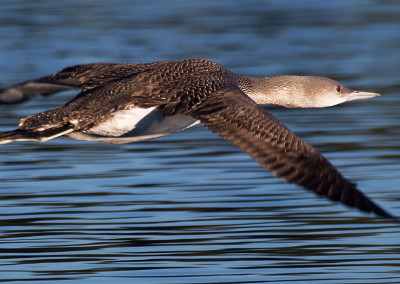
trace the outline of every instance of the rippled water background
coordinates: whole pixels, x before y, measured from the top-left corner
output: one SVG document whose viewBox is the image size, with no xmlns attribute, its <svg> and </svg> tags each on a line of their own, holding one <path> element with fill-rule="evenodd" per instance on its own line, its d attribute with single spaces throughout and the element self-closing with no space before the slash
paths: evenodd
<svg viewBox="0 0 400 284">
<path fill-rule="evenodd" d="M 296 186 L 287 184 L 267 173 L 258 164 L 216 135 L 199 126 L 161 139 L 127 145 L 108 145 L 60 138 L 43 144 L 19 143 L 0 146 L 0 281 L 19 281 L 101 283 L 382 283 L 400 283 L 400 226 L 322 199 Z M 311 74 L 331 77 L 352 88 L 380 92 L 383 96 L 367 101 L 350 103 L 328 109 L 310 110 L 270 108 L 271 112 L 304 139 L 316 147 L 351 180 L 378 203 L 395 215 L 400 216 L 400 132 L 399 128 L 400 82 L 400 3 L 396 1 L 368 1 L 354 0 L 332 1 L 129 1 L 51 0 L 29 1 L 2 0 L 0 6 L 0 87 L 49 74 L 69 65 L 92 62 L 143 62 L 192 58 L 206 58 L 216 61 L 237 72 L 255 76 L 283 74 Z M 14 129 L 20 117 L 63 104 L 75 93 L 68 92 L 53 97 L 39 98 L 22 105 L 0 107 L 0 130 Z"/>
</svg>

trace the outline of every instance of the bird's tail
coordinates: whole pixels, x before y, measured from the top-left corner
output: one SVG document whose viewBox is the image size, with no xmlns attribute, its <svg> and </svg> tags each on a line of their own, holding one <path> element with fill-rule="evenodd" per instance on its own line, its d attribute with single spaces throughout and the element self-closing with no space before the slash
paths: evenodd
<svg viewBox="0 0 400 284">
<path fill-rule="evenodd" d="M 47 129 L 43 131 L 35 132 L 19 129 L 14 130 L 12 131 L 0 132 L 0 144 L 5 144 L 20 141 L 24 141 L 43 142 L 69 133 L 73 131 L 73 128 L 70 126 L 64 126 L 59 128 Z"/>
</svg>

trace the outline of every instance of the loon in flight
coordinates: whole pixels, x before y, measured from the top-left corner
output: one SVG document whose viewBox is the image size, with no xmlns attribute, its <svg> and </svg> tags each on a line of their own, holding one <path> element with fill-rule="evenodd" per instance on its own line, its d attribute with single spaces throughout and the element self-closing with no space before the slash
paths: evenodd
<svg viewBox="0 0 400 284">
<path fill-rule="evenodd" d="M 60 91 L 72 89 L 81 89 L 80 94 L 63 106 L 21 118 L 18 129 L 0 133 L 0 144 L 21 141 L 31 141 L 42 142 L 61 136 L 67 136 L 74 139 L 118 144 L 135 142 L 163 136 L 183 130 L 200 122 L 205 126 L 248 154 L 276 176 L 281 177 L 287 182 L 296 184 L 334 201 L 339 201 L 349 206 L 387 218 L 396 219 L 361 192 L 355 184 L 343 177 L 335 167 L 314 148 L 302 140 L 258 104 L 270 104 L 293 108 L 316 108 L 333 106 L 348 101 L 376 97 L 380 94 L 352 90 L 328 78 L 313 76 L 281 76 L 254 78 L 237 74 L 212 61 L 199 59 L 172 62 L 134 63 L 124 64 L 96 63 L 71 66 L 51 75 L 5 88 L 0 90 L 0 104 L 18 103 L 30 99 L 39 94 L 47 96 Z"/>
</svg>

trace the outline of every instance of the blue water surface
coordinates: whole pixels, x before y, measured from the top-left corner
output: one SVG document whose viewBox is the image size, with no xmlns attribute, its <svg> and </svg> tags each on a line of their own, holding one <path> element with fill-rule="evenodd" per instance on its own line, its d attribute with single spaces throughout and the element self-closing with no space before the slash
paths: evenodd
<svg viewBox="0 0 400 284">
<path fill-rule="evenodd" d="M 201 125 L 183 132 L 150 141 L 126 145 L 108 145 L 61 138 L 43 143 L 16 143 L 0 146 L 0 282 L 97 283 L 400 283 L 400 225 L 328 201 L 274 177 L 249 157 Z M 317 75 L 331 77 L 352 88 L 382 93 L 381 97 L 323 109 L 285 109 L 274 107 L 267 108 L 298 135 L 321 151 L 339 170 L 379 204 L 400 217 L 400 132 L 399 128 L 400 2 L 387 0 L 291 1 L 166 1 L 90 0 L 52 1 L 2 0 L 0 6 L 0 87 L 50 74 L 70 65 L 93 62 L 142 62 L 204 58 L 213 60 L 236 72 L 254 76 L 268 76 L 282 74 Z M 74 96 L 75 92 L 65 92 L 51 97 L 40 97 L 21 105 L 0 106 L 0 131 L 16 128 L 20 117 L 61 105 Z"/>
</svg>

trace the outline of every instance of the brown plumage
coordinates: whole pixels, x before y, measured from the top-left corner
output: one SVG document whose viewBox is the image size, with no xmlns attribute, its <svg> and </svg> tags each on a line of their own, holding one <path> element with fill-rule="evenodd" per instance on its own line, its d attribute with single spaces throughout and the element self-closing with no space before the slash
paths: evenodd
<svg viewBox="0 0 400 284">
<path fill-rule="evenodd" d="M 17 141 L 43 141 L 64 135 L 83 140 L 93 140 L 114 143 L 125 143 L 148 139 L 147 132 L 139 140 L 132 140 L 137 134 L 134 129 L 117 134 L 106 134 L 103 129 L 117 126 L 108 123 L 123 113 L 127 113 L 135 108 L 148 111 L 159 119 L 170 119 L 180 123 L 181 119 L 190 119 L 177 128 L 171 128 L 164 132 L 157 133 L 157 129 L 152 129 L 154 136 L 149 138 L 162 136 L 188 127 L 197 120 L 251 156 L 267 169 L 288 182 L 297 184 L 335 201 L 340 201 L 347 205 L 388 218 L 396 219 L 377 205 L 356 188 L 355 184 L 344 178 L 320 153 L 289 130 L 257 103 L 275 103 L 290 107 L 329 106 L 349 100 L 369 98 L 378 94 L 353 91 L 329 79 L 318 77 L 301 78 L 297 76 L 289 76 L 266 78 L 252 78 L 236 74 L 213 62 L 205 60 L 187 60 L 176 62 L 161 62 L 142 64 L 115 64 L 101 63 L 73 66 L 47 77 L 13 86 L 0 91 L 0 99 L 5 103 L 16 103 L 30 98 L 39 93 L 47 95 L 66 89 L 83 88 L 82 92 L 64 106 L 26 117 L 20 120 L 19 129 L 0 134 L 0 143 L 7 143 Z M 337 92 L 336 98 L 328 98 L 334 91 L 325 91 L 332 86 Z M 282 99 L 290 95 L 291 102 L 281 103 Z M 314 85 L 323 86 L 319 92 L 313 91 Z M 294 95 L 280 93 L 289 88 Z M 361 95 L 354 99 L 354 94 Z"/>
</svg>

